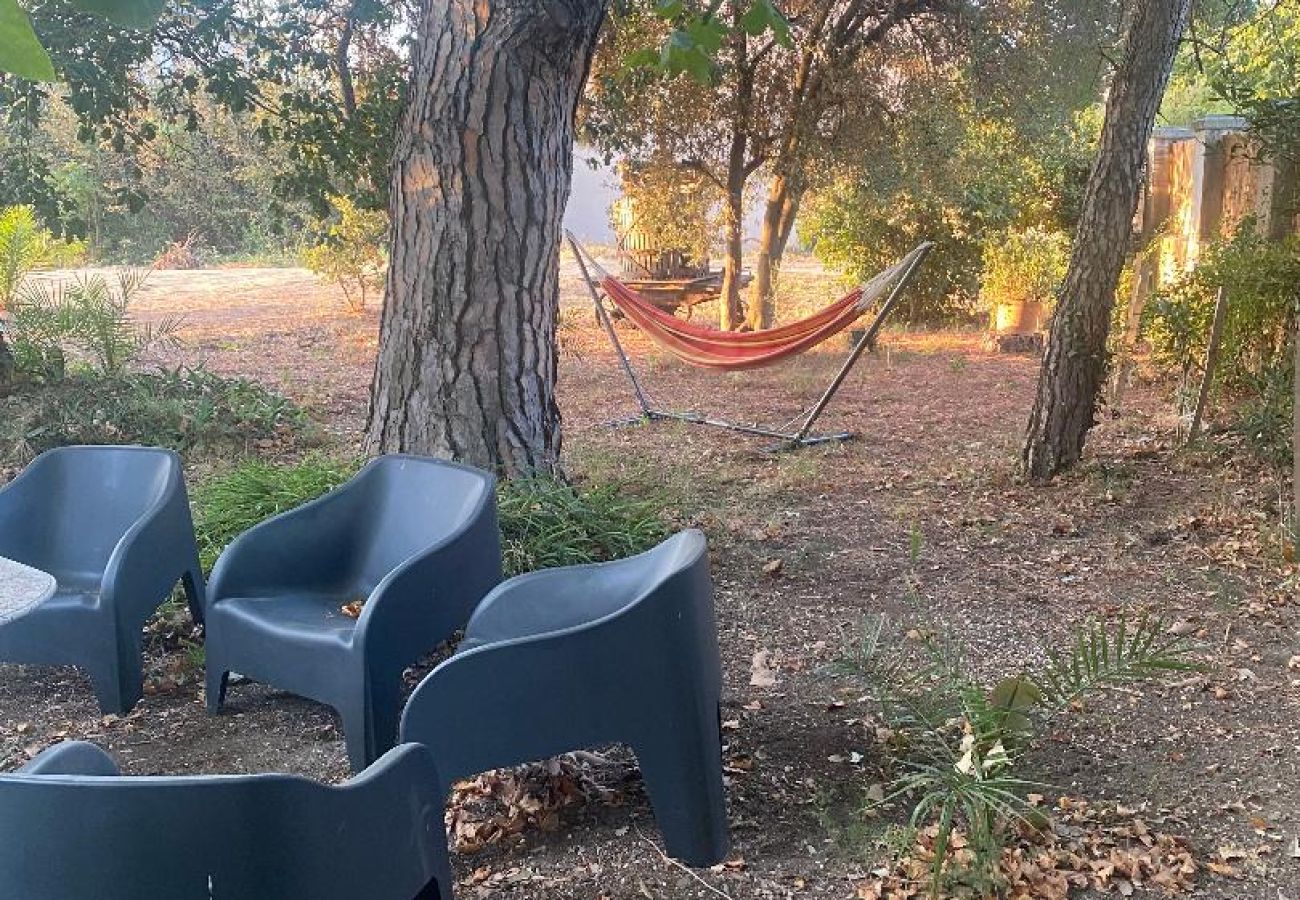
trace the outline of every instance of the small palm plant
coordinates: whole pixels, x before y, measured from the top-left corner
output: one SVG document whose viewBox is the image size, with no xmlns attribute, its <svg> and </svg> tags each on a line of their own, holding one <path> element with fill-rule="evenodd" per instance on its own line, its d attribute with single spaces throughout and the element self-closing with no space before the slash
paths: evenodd
<svg viewBox="0 0 1300 900">
<path fill-rule="evenodd" d="M 156 323 L 143 323 L 130 316 L 130 305 L 149 274 L 144 270 L 126 270 L 117 274 L 114 286 L 102 275 L 79 276 L 67 282 L 27 282 L 19 291 L 11 306 L 10 326 L 14 337 L 14 353 L 20 371 L 49 381 L 64 377 L 68 353 L 81 357 L 102 375 L 120 375 L 146 351 L 174 347 L 181 317 L 168 317 Z"/>
<path fill-rule="evenodd" d="M 1006 678 L 989 688 L 968 671 L 964 644 L 953 632 L 910 627 L 907 640 L 892 642 L 884 616 L 868 621 L 854 650 L 837 669 L 861 681 L 880 704 L 887 723 L 905 750 L 898 771 L 875 806 L 906 800 L 912 802 L 911 828 L 935 827 L 930 889 L 937 897 L 946 885 L 961 881 L 986 890 L 994 883 L 997 863 L 1012 832 L 1041 818 L 1025 798 L 1036 785 L 1016 775 L 1016 767 L 1043 721 L 1057 715 L 1086 694 L 1109 685 L 1131 682 L 1196 667 L 1186 657 L 1191 648 L 1180 638 L 1169 635 L 1159 620 L 1144 616 L 1120 619 L 1110 626 L 1092 622 L 1079 629 L 1066 649 L 1046 651 L 1046 662 L 1038 670 Z M 975 863 L 964 871 L 954 871 L 949 852 L 958 829 L 965 832 Z"/>
</svg>

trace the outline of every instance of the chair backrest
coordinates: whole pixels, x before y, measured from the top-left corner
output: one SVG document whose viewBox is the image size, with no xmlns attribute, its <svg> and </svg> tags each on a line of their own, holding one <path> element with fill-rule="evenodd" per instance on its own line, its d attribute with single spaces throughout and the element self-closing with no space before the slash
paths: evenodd
<svg viewBox="0 0 1300 900">
<path fill-rule="evenodd" d="M 479 514 L 485 504 L 493 503 L 494 479 L 490 474 L 470 467 L 425 457 L 387 454 L 370 462 L 355 479 L 355 489 L 365 495 L 353 531 L 358 544 L 354 563 L 358 580 L 368 591 L 401 563 L 444 539 Z"/>
<path fill-rule="evenodd" d="M 148 511 L 181 483 L 181 464 L 177 454 L 163 449 L 128 446 L 71 446 L 50 450 L 37 457 L 21 475 L 32 506 L 21 535 L 6 536 L 6 546 L 14 546 L 26 562 L 75 582 L 79 576 L 97 580 L 121 537 Z"/>
<path fill-rule="evenodd" d="M 0 895 L 28 900 L 288 900 L 293 897 L 315 900 L 409 900 L 440 897 L 435 881 L 448 882 L 442 801 L 432 760 L 425 747 L 407 744 L 389 752 L 358 778 L 337 788 L 288 775 L 165 777 L 115 777 L 18 773 L 0 777 Z"/>
<path fill-rule="evenodd" d="M 660 593 L 665 587 L 693 569 L 701 569 L 705 574 L 700 582 L 705 590 L 710 590 L 707 574 L 707 544 L 701 531 L 690 529 L 674 535 L 648 551 L 632 557 L 594 565 L 576 566 L 563 570 L 564 584 L 558 588 L 554 580 L 536 580 L 538 592 L 544 594 L 532 602 L 512 602 L 496 608 L 489 597 L 471 619 L 466 629 L 467 646 L 473 647 L 499 640 L 572 628 L 607 618 Z M 526 574 L 513 584 L 507 583 L 497 590 L 503 593 L 531 590 Z"/>
</svg>

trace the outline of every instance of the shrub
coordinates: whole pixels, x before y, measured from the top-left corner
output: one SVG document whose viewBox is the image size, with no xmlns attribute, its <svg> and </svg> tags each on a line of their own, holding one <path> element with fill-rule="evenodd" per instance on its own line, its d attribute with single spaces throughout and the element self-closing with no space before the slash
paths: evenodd
<svg viewBox="0 0 1300 900">
<path fill-rule="evenodd" d="M 1023 230 L 1011 229 L 994 234 L 984 245 L 980 296 L 989 309 L 998 304 L 1022 301 L 1054 302 L 1069 263 L 1070 239 L 1065 233 L 1038 228 L 1028 228 Z"/>
<path fill-rule="evenodd" d="M 357 471 L 357 461 L 336 459 L 321 455 L 312 455 L 293 465 L 277 465 L 255 460 L 246 461 L 226 472 L 201 482 L 193 492 L 194 519 L 202 564 L 209 572 L 223 548 L 237 536 L 261 521 L 314 499 L 345 482 Z"/>
<path fill-rule="evenodd" d="M 12 206 L 0 209 L 0 312 L 7 308 L 28 274 L 38 269 L 77 264 L 85 254 L 85 245 L 81 242 L 60 240 L 39 224 L 32 206 Z"/>
<path fill-rule="evenodd" d="M 305 250 L 302 255 L 303 264 L 318 275 L 336 282 L 342 289 L 348 309 L 358 312 L 366 308 L 369 291 L 382 285 L 386 261 L 384 251 L 388 225 L 387 216 L 383 211 L 360 209 L 350 197 L 332 196 L 329 200 L 337 213 L 337 218 L 328 228 L 322 242 Z"/>
<path fill-rule="evenodd" d="M 1185 374 L 1201 370 L 1219 288 L 1227 291 L 1228 307 L 1221 340 L 1218 374 L 1224 384 L 1233 388 L 1249 387 L 1253 379 L 1289 364 L 1288 342 L 1294 329 L 1297 305 L 1300 301 L 1300 243 L 1293 239 L 1281 243 L 1264 240 L 1248 222 L 1229 240 L 1207 247 L 1196 267 L 1159 291 L 1146 308 L 1143 317 L 1144 332 L 1152 347 L 1153 361 L 1167 371 Z"/>
<path fill-rule="evenodd" d="M 1292 385 L 1294 362 L 1293 342 L 1300 299 L 1300 241 L 1272 242 L 1262 239 L 1248 222 L 1233 238 L 1207 248 L 1196 268 L 1157 293 L 1142 315 L 1144 332 L 1151 345 L 1154 365 L 1185 380 L 1201 375 L 1219 287 L 1227 292 L 1228 305 L 1222 333 L 1215 381 L 1241 400 L 1233 426 L 1261 456 L 1285 466 L 1292 458 L 1291 437 Z"/>
<path fill-rule="evenodd" d="M 650 548 L 667 534 L 666 525 L 653 502 L 624 498 L 612 487 L 599 486 L 580 489 L 551 477 L 538 477 L 501 481 L 498 500 L 505 572 L 508 576 L 541 568 L 609 560 L 634 554 Z M 211 564 L 229 539 L 267 517 L 311 500 L 349 479 L 358 470 L 356 461 L 314 456 L 288 466 L 250 461 L 199 485 L 194 492 L 196 524 L 205 565 Z"/>
<path fill-rule="evenodd" d="M 293 402 L 258 383 L 244 378 L 226 378 L 200 368 L 140 373 L 121 373 L 109 376 L 74 374 L 60 381 L 26 386 L 0 401 L 0 459 L 21 464 L 44 450 L 63 445 L 84 443 L 97 444 L 136 443 L 168 447 L 178 451 L 244 449 L 256 441 L 293 441 L 312 438 L 311 422 Z"/>
</svg>

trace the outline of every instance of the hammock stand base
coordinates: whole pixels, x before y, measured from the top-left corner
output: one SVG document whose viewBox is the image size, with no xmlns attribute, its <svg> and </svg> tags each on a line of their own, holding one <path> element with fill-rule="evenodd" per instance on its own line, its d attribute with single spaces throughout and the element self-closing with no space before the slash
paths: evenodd
<svg viewBox="0 0 1300 900">
<path fill-rule="evenodd" d="M 836 433 L 810 434 L 801 437 L 797 434 L 710 418 L 694 413 L 649 409 L 642 413 L 600 423 L 601 427 L 622 428 L 649 424 L 658 421 L 677 421 L 689 424 L 728 430 L 746 434 L 777 439 L 776 443 L 762 448 L 764 452 L 777 453 L 808 446 L 854 440 L 859 436 L 856 432 L 845 431 Z"/>
<path fill-rule="evenodd" d="M 809 446 L 849 441 L 859 436 L 854 432 L 812 433 L 812 428 L 863 354 L 874 348 L 879 332 L 930 249 L 930 245 L 923 245 L 899 276 L 869 327 L 857 341 L 832 380 L 815 404 L 805 413 L 794 420 L 799 426 L 796 431 L 790 432 L 710 418 L 694 413 L 655 409 L 649 402 L 628 356 L 615 330 L 612 317 L 605 306 L 605 296 L 591 277 L 588 262 L 599 270 L 599 264 L 578 243 L 572 233 L 565 233 L 593 301 L 597 318 L 619 359 L 621 367 L 632 388 L 640 409 L 638 414 L 602 423 L 607 427 L 625 427 L 662 421 L 675 421 L 776 439 L 776 443 L 763 448 L 765 452 L 778 453 Z"/>
</svg>

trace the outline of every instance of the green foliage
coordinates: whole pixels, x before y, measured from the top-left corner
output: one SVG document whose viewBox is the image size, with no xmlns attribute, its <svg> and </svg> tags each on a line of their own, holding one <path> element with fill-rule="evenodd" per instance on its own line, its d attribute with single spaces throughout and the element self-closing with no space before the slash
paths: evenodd
<svg viewBox="0 0 1300 900">
<path fill-rule="evenodd" d="M 684 252 L 695 263 L 709 258 L 714 228 L 714 194 L 702 175 L 669 162 L 656 160 L 636 165 L 624 164 L 622 198 L 611 210 L 614 230 L 619 231 L 623 228 L 618 215 L 624 202 L 631 205 L 631 213 L 637 232 L 646 238 L 650 247 Z"/>
<path fill-rule="evenodd" d="M 369 292 L 382 284 L 386 262 L 384 248 L 388 226 L 387 214 L 382 211 L 361 209 L 349 197 L 337 195 L 329 198 L 338 216 L 329 226 L 322 242 L 304 251 L 302 255 L 303 264 L 317 274 L 336 282 L 342 289 L 348 309 L 357 312 L 365 310 Z"/>
<path fill-rule="evenodd" d="M 721 3 L 710 4 L 708 8 L 698 9 L 681 0 L 657 0 L 654 11 L 657 17 L 672 25 L 658 51 L 645 46 L 625 56 L 625 66 L 655 68 L 670 76 L 685 74 L 699 83 L 708 83 L 716 78 L 719 70 L 719 52 L 734 29 L 757 38 L 770 32 L 774 41 L 785 49 L 793 46 L 790 22 L 772 0 L 749 0 L 737 10 L 735 29 L 720 14 Z"/>
<path fill-rule="evenodd" d="M 852 654 L 838 669 L 860 681 L 880 705 L 899 746 L 906 749 L 898 773 L 887 786 L 882 804 L 905 800 L 913 804 L 909 823 L 914 829 L 938 824 L 931 888 L 935 897 L 958 882 L 988 891 L 994 880 L 994 869 L 1009 834 L 1035 816 L 1023 796 L 1034 785 L 1015 774 L 1024 752 L 1034 739 L 1043 720 L 1065 711 L 1075 699 L 1108 685 L 1127 683 L 1193 667 L 1185 658 L 1190 648 L 1178 638 L 1170 636 L 1160 621 L 1143 616 L 1133 620 L 1122 617 L 1111 625 L 1090 623 L 1082 627 L 1063 650 L 1048 650 L 1048 662 L 1039 671 L 1013 676 L 987 687 L 969 671 L 966 647 L 954 633 L 921 622 L 906 630 L 906 637 L 895 642 L 883 616 L 867 622 Z M 952 872 L 947 851 L 958 828 L 967 834 L 976 861 L 973 871 Z"/>
<path fill-rule="evenodd" d="M 1094 122 L 1088 117 L 1070 117 L 1055 133 L 1039 137 L 1012 119 L 983 115 L 964 94 L 970 85 L 934 86 L 927 103 L 918 98 L 890 126 L 871 133 L 855 164 L 838 169 L 836 177 L 806 199 L 799 225 L 800 236 L 827 265 L 858 281 L 894 262 L 923 239 L 937 244 L 907 295 L 900 317 L 913 322 L 931 322 L 968 316 L 974 309 L 986 247 L 994 248 L 1006 230 L 1070 231 L 1093 138 Z"/>
<path fill-rule="evenodd" d="M 314 436 L 310 421 L 294 403 L 256 382 L 241 378 L 226 378 L 201 368 L 112 375 L 73 374 L 62 380 L 24 386 L 0 401 L 0 459 L 10 463 L 24 463 L 46 449 L 73 444 L 143 444 L 169 447 L 180 452 L 243 450 L 257 441 L 310 441 Z"/>
<path fill-rule="evenodd" d="M 502 481 L 499 494 L 499 516 L 502 533 L 505 571 L 511 575 L 536 569 L 610 560 L 635 554 L 650 548 L 667 536 L 667 527 L 657 503 L 623 496 L 614 488 L 607 486 L 576 487 L 552 477 L 540 476 Z"/>
<path fill-rule="evenodd" d="M 1300 244 L 1293 238 L 1281 243 L 1263 240 L 1247 222 L 1232 239 L 1205 248 L 1197 267 L 1160 290 L 1144 309 L 1143 326 L 1157 368 L 1185 379 L 1201 374 L 1219 288 L 1227 292 L 1228 306 L 1221 340 L 1216 382 L 1242 401 L 1235 426 L 1257 453 L 1281 465 L 1290 461 L 1294 331 L 1300 306 Z"/>
<path fill-rule="evenodd" d="M 991 235 L 984 246 L 980 296 L 987 306 L 1022 301 L 1052 303 L 1065 276 L 1069 261 L 1070 239 L 1064 232 L 1033 227 L 1024 229 L 1011 229 Z"/>
<path fill-rule="evenodd" d="M 14 337 L 13 351 L 19 372 L 33 378 L 56 379 L 65 377 L 67 360 L 83 360 L 102 376 L 119 376 L 148 349 L 172 347 L 181 320 L 172 317 L 155 324 L 138 322 L 129 315 L 130 301 L 149 275 L 142 270 L 125 270 L 117 274 L 115 287 L 102 275 L 78 276 L 69 282 L 25 284 L 12 304 L 10 323 Z"/>
<path fill-rule="evenodd" d="M 0 72 L 7 72 L 35 81 L 53 81 L 56 76 L 51 62 L 35 33 L 27 16 L 14 0 L 0 0 Z"/>
<path fill-rule="evenodd" d="M 650 548 L 666 536 L 667 528 L 655 504 L 626 498 L 610 487 L 578 488 L 547 476 L 502 481 L 498 499 L 505 571 L 510 576 L 540 568 L 604 561 L 632 555 Z M 252 460 L 201 483 L 194 492 L 196 523 L 205 568 L 211 565 L 223 547 L 235 536 L 265 518 L 309 501 L 352 478 L 360 463 L 316 455 L 286 466 Z"/>
<path fill-rule="evenodd" d="M 279 465 L 257 460 L 246 460 L 231 469 L 201 481 L 192 492 L 195 526 L 201 561 L 205 571 L 210 571 L 221 551 L 238 535 L 264 520 L 313 500 L 349 480 L 357 471 L 359 464 L 356 460 L 338 459 L 318 454 L 289 465 Z"/>
<path fill-rule="evenodd" d="M 85 248 L 80 242 L 59 240 L 47 229 L 40 225 L 33 206 L 19 205 L 0 209 L 0 311 L 6 310 L 12 303 L 27 274 L 40 269 L 75 264 L 84 256 Z"/>
</svg>

